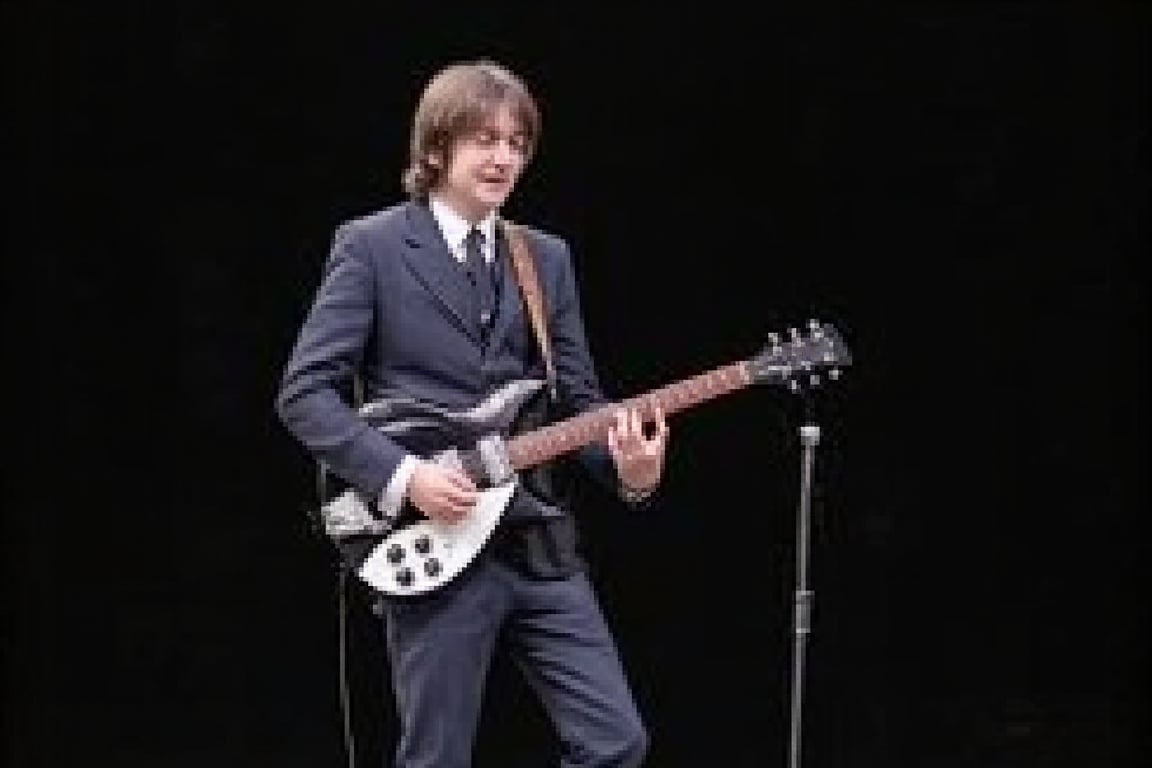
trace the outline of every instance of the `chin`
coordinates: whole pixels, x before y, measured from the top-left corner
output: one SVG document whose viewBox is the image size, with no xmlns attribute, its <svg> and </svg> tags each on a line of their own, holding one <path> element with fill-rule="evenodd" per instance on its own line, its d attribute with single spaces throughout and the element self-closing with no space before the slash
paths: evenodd
<svg viewBox="0 0 1152 768">
<path fill-rule="evenodd" d="M 483 189 L 478 191 L 477 199 L 488 205 L 498 206 L 506 200 L 510 193 L 510 189 L 506 187 L 501 187 L 497 189 Z"/>
</svg>

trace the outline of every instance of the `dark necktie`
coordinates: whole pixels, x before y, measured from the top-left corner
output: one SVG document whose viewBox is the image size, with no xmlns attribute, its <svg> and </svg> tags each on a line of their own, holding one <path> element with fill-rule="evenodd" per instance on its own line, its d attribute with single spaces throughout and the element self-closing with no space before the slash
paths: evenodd
<svg viewBox="0 0 1152 768">
<path fill-rule="evenodd" d="M 496 309 L 497 296 L 494 265 L 490 266 L 484 258 L 482 249 L 484 234 L 477 228 L 471 228 L 465 240 L 466 265 L 469 279 L 475 290 L 476 301 L 482 337 L 485 343 L 492 326 Z"/>
</svg>

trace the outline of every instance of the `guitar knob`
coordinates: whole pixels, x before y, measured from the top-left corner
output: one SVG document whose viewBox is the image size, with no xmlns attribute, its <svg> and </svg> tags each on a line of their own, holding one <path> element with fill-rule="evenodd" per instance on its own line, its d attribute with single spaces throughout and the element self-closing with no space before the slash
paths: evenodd
<svg viewBox="0 0 1152 768">
<path fill-rule="evenodd" d="M 431 539 L 426 535 L 421 535 L 414 540 L 414 547 L 419 554 L 426 555 L 431 551 Z"/>
<path fill-rule="evenodd" d="M 394 544 L 387 550 L 387 558 L 389 562 L 394 565 L 398 564 L 403 561 L 405 552 L 402 546 L 398 544 Z"/>
<path fill-rule="evenodd" d="M 840 369 L 836 368 L 831 368 L 828 372 L 829 378 L 834 381 L 838 380 L 841 374 Z"/>
<path fill-rule="evenodd" d="M 819 386 L 820 382 L 820 377 L 816 374 L 812 374 L 809 378 L 809 384 L 814 387 Z"/>
<path fill-rule="evenodd" d="M 430 558 L 424 562 L 424 570 L 426 575 L 431 578 L 435 578 L 442 570 L 440 562 L 435 558 Z"/>
<path fill-rule="evenodd" d="M 799 383 L 794 379 L 789 381 L 788 387 L 790 391 L 794 393 L 798 393 L 800 389 Z"/>
<path fill-rule="evenodd" d="M 409 568 L 401 568 L 396 575 L 396 580 L 399 585 L 406 588 L 412 586 L 414 579 L 414 575 Z"/>
</svg>

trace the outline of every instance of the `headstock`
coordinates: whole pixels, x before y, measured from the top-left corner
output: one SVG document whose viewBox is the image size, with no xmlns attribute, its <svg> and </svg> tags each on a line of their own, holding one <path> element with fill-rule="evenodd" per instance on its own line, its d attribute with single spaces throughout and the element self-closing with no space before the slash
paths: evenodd
<svg viewBox="0 0 1152 768">
<path fill-rule="evenodd" d="M 809 321 L 805 329 L 789 328 L 786 336 L 776 332 L 769 334 L 769 343 L 757 356 L 749 361 L 747 367 L 754 384 L 768 383 L 785 385 L 793 392 L 798 392 L 802 389 L 820 386 L 824 379 L 837 380 L 843 368 L 851 364 L 851 355 L 840 333 L 832 325 L 814 320 Z"/>
</svg>

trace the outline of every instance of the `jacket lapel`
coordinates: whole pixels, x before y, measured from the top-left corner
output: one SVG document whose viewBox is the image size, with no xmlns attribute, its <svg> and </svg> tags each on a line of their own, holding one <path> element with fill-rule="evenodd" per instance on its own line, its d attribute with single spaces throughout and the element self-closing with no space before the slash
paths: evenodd
<svg viewBox="0 0 1152 768">
<path fill-rule="evenodd" d="M 409 230 L 404 239 L 407 246 L 403 251 L 406 262 L 415 276 L 436 299 L 448 317 L 477 344 L 481 342 L 478 320 L 472 317 L 476 314 L 474 294 L 463 270 L 452 254 L 439 229 L 430 209 L 425 205 L 414 202 L 406 206 Z"/>
</svg>

